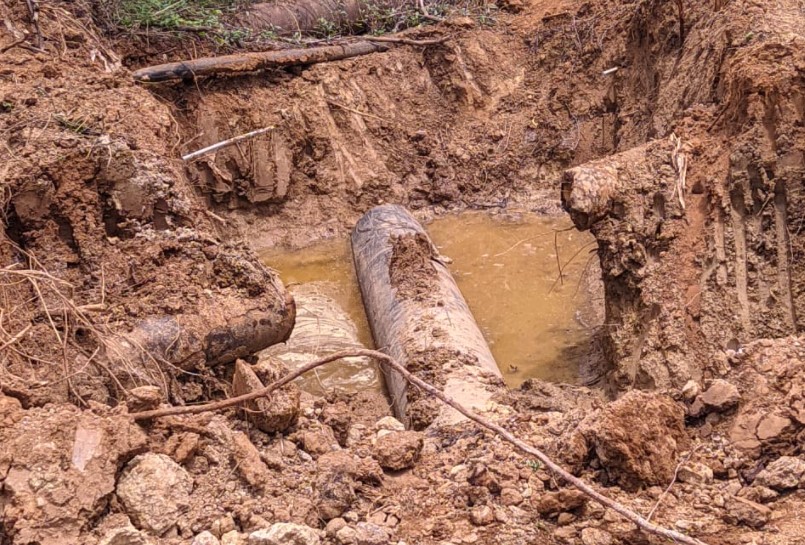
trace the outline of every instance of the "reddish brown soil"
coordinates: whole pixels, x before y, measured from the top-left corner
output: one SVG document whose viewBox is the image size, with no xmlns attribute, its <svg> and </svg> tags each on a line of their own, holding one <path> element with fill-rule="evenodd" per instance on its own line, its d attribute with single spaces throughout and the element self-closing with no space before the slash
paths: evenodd
<svg viewBox="0 0 805 545">
<path fill-rule="evenodd" d="M 391 543 L 654 543 L 612 513 L 561 492 L 563 483 L 470 424 L 428 430 L 414 469 L 383 473 L 373 459 L 374 421 L 388 411 L 360 396 L 339 401 L 303 396 L 299 420 L 289 432 L 269 435 L 254 428 L 236 411 L 134 424 L 125 414 L 144 394 L 134 387 L 156 386 L 156 403 L 185 404 L 229 395 L 233 361 L 286 336 L 293 321 L 293 306 L 273 273 L 261 267 L 252 250 L 277 245 L 303 246 L 318 239 L 345 235 L 364 211 L 381 202 L 404 203 L 422 217 L 465 208 L 522 207 L 556 214 L 564 170 L 578 166 L 593 180 L 609 171 L 613 184 L 591 183 L 595 215 L 568 206 L 578 227 L 590 229 L 598 239 L 608 316 L 600 334 L 607 359 L 599 389 L 529 383 L 520 392 L 502 392 L 488 414 L 534 444 L 540 445 L 605 492 L 645 515 L 659 502 L 653 519 L 713 543 L 802 543 L 805 478 L 774 490 L 760 474 L 785 455 L 803 462 L 802 333 L 805 297 L 803 180 L 805 173 L 805 10 L 800 0 L 686 2 L 681 26 L 676 1 L 537 0 L 506 3 L 492 23 L 458 15 L 413 34 L 448 36 L 444 44 L 409 48 L 304 69 L 157 87 L 135 86 L 127 69 L 213 51 L 201 42 L 185 41 L 177 51 L 118 35 L 112 41 L 95 24 L 91 7 L 77 1 L 41 3 L 42 49 L 35 48 L 25 2 L 0 4 L 0 164 L 3 222 L 0 245 L 0 544 L 96 543 L 133 521 L 132 543 L 188 543 L 204 529 L 236 539 L 277 522 L 296 522 L 321 531 L 336 512 L 351 529 L 367 522 L 385 528 Z M 146 452 L 165 454 L 193 481 L 193 492 L 175 526 L 156 536 L 120 496 L 119 481 L 131 459 Z M 696 389 L 704 391 L 717 379 L 731 382 L 741 395 L 737 406 L 694 412 Z M 179 155 L 266 125 L 276 130 L 187 165 Z M 666 495 L 669 470 L 684 458 L 710 469 L 676 480 Z M 686 178 L 679 177 L 678 153 L 688 158 Z M 325 543 L 349 542 L 335 534 L 321 533 Z M 653 449 L 639 438 L 661 438 Z"/>
</svg>

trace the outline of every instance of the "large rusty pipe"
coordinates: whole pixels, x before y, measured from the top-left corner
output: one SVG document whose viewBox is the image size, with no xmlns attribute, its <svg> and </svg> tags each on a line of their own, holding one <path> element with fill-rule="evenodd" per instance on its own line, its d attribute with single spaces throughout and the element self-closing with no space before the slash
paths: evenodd
<svg viewBox="0 0 805 545">
<path fill-rule="evenodd" d="M 490 397 L 490 384 L 502 385 L 502 376 L 493 356 L 461 292 L 433 246 L 424 229 L 405 208 L 395 205 L 382 205 L 372 209 L 359 220 L 352 234 L 353 257 L 364 305 L 376 346 L 405 366 L 425 350 L 442 349 L 442 353 L 455 354 L 437 372 L 446 389 L 477 408 Z M 431 253 L 425 257 L 418 270 L 403 270 L 405 263 L 395 257 L 395 247 L 405 237 L 411 237 L 424 244 Z M 408 398 L 405 381 L 398 373 L 387 373 L 385 378 L 395 414 L 400 420 L 407 421 Z M 404 277 L 409 274 L 423 276 L 419 280 L 420 292 L 414 295 L 406 293 L 400 283 L 413 279 Z"/>
</svg>

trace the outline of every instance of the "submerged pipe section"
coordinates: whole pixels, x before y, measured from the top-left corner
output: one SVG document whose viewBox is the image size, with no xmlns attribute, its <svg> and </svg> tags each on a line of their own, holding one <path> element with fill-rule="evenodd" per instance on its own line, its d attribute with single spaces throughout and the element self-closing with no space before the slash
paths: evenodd
<svg viewBox="0 0 805 545">
<path fill-rule="evenodd" d="M 442 388 L 449 395 L 475 409 L 483 409 L 493 393 L 503 385 L 502 376 L 493 356 L 462 294 L 424 229 L 405 208 L 395 205 L 382 205 L 372 209 L 359 220 L 351 236 L 355 268 L 369 324 L 377 347 L 413 372 Z M 385 378 L 395 414 L 401 421 L 411 424 L 411 406 L 404 378 L 397 373 L 387 372 Z M 452 409 L 442 407 L 424 424 L 456 422 L 462 418 Z"/>
</svg>

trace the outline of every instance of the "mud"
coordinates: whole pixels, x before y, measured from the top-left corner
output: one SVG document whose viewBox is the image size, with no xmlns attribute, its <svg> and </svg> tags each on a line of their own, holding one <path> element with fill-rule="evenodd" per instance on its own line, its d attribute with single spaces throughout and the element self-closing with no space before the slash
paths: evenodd
<svg viewBox="0 0 805 545">
<path fill-rule="evenodd" d="M 207 42 L 167 40 L 104 34 L 94 6 L 79 1 L 40 3 L 41 49 L 36 44 L 25 3 L 0 4 L 0 170 L 3 205 L 0 374 L 0 543 L 188 543 L 207 529 L 224 543 L 243 543 L 251 532 L 290 522 L 324 543 L 349 543 L 370 535 L 394 543 L 650 543 L 614 513 L 584 501 L 539 467 L 468 423 L 431 428 L 406 471 L 381 470 L 389 445 L 419 445 L 418 437 L 377 440 L 396 430 L 384 403 L 363 394 L 300 395 L 299 419 L 288 432 L 265 434 L 238 410 L 133 424 L 125 414 L 144 400 L 134 387 L 157 386 L 156 403 L 186 404 L 231 396 L 234 361 L 289 336 L 295 310 L 276 274 L 262 266 L 252 248 L 293 247 L 347 234 L 362 213 L 382 201 L 404 204 L 422 220 L 453 210 L 517 207 L 558 213 L 560 193 L 577 228 L 590 230 L 597 242 L 607 313 L 597 335 L 605 356 L 598 383 L 585 387 L 528 381 L 516 392 L 498 388 L 485 414 L 568 465 L 607 494 L 661 523 L 714 543 L 801 543 L 803 318 L 802 180 L 805 175 L 805 14 L 800 0 L 681 3 L 646 0 L 631 3 L 537 0 L 502 3 L 491 19 L 454 13 L 440 24 L 412 32 L 449 38 L 443 43 L 420 48 L 406 46 L 349 60 L 228 80 L 212 78 L 159 88 L 134 85 L 129 69 L 214 52 Z M 275 131 L 186 165 L 179 155 L 267 125 Z M 189 498 L 163 494 L 147 478 L 123 484 L 146 459 L 165 474 L 157 482 L 193 483 Z M 145 523 L 140 497 L 169 502 L 162 513 L 182 512 L 171 524 Z M 269 334 L 249 333 L 245 341 L 231 325 L 258 311 Z M 154 323 L 159 325 L 154 345 L 121 357 L 115 339 L 137 344 Z M 454 357 L 441 352 L 422 361 L 447 363 Z"/>
</svg>

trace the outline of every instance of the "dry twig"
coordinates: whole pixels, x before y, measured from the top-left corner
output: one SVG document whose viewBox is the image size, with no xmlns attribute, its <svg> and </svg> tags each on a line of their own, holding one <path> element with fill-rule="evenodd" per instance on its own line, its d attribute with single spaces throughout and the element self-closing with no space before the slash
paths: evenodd
<svg viewBox="0 0 805 545">
<path fill-rule="evenodd" d="M 217 143 L 183 156 L 181 157 L 185 161 L 189 161 L 214 152 L 220 149 L 237 143 L 250 138 L 267 133 L 274 129 L 273 125 L 265 128 L 258 129 Z"/>
<path fill-rule="evenodd" d="M 667 538 L 675 542 L 690 545 L 707 545 L 698 539 L 655 525 L 627 507 L 601 494 L 584 481 L 565 470 L 539 449 L 527 444 L 499 425 L 467 409 L 432 385 L 417 377 L 391 357 L 379 351 L 364 349 L 358 349 L 333 353 L 309 363 L 286 375 L 265 388 L 250 393 L 216 402 L 193 406 L 165 408 L 130 414 L 131 418 L 137 421 L 182 414 L 195 414 L 232 407 L 244 402 L 264 397 L 307 372 L 334 361 L 349 357 L 365 357 L 372 358 L 403 376 L 408 382 L 438 399 L 482 427 L 491 431 L 523 452 L 538 459 L 549 470 L 598 503 L 615 511 L 647 533 Z"/>
</svg>

